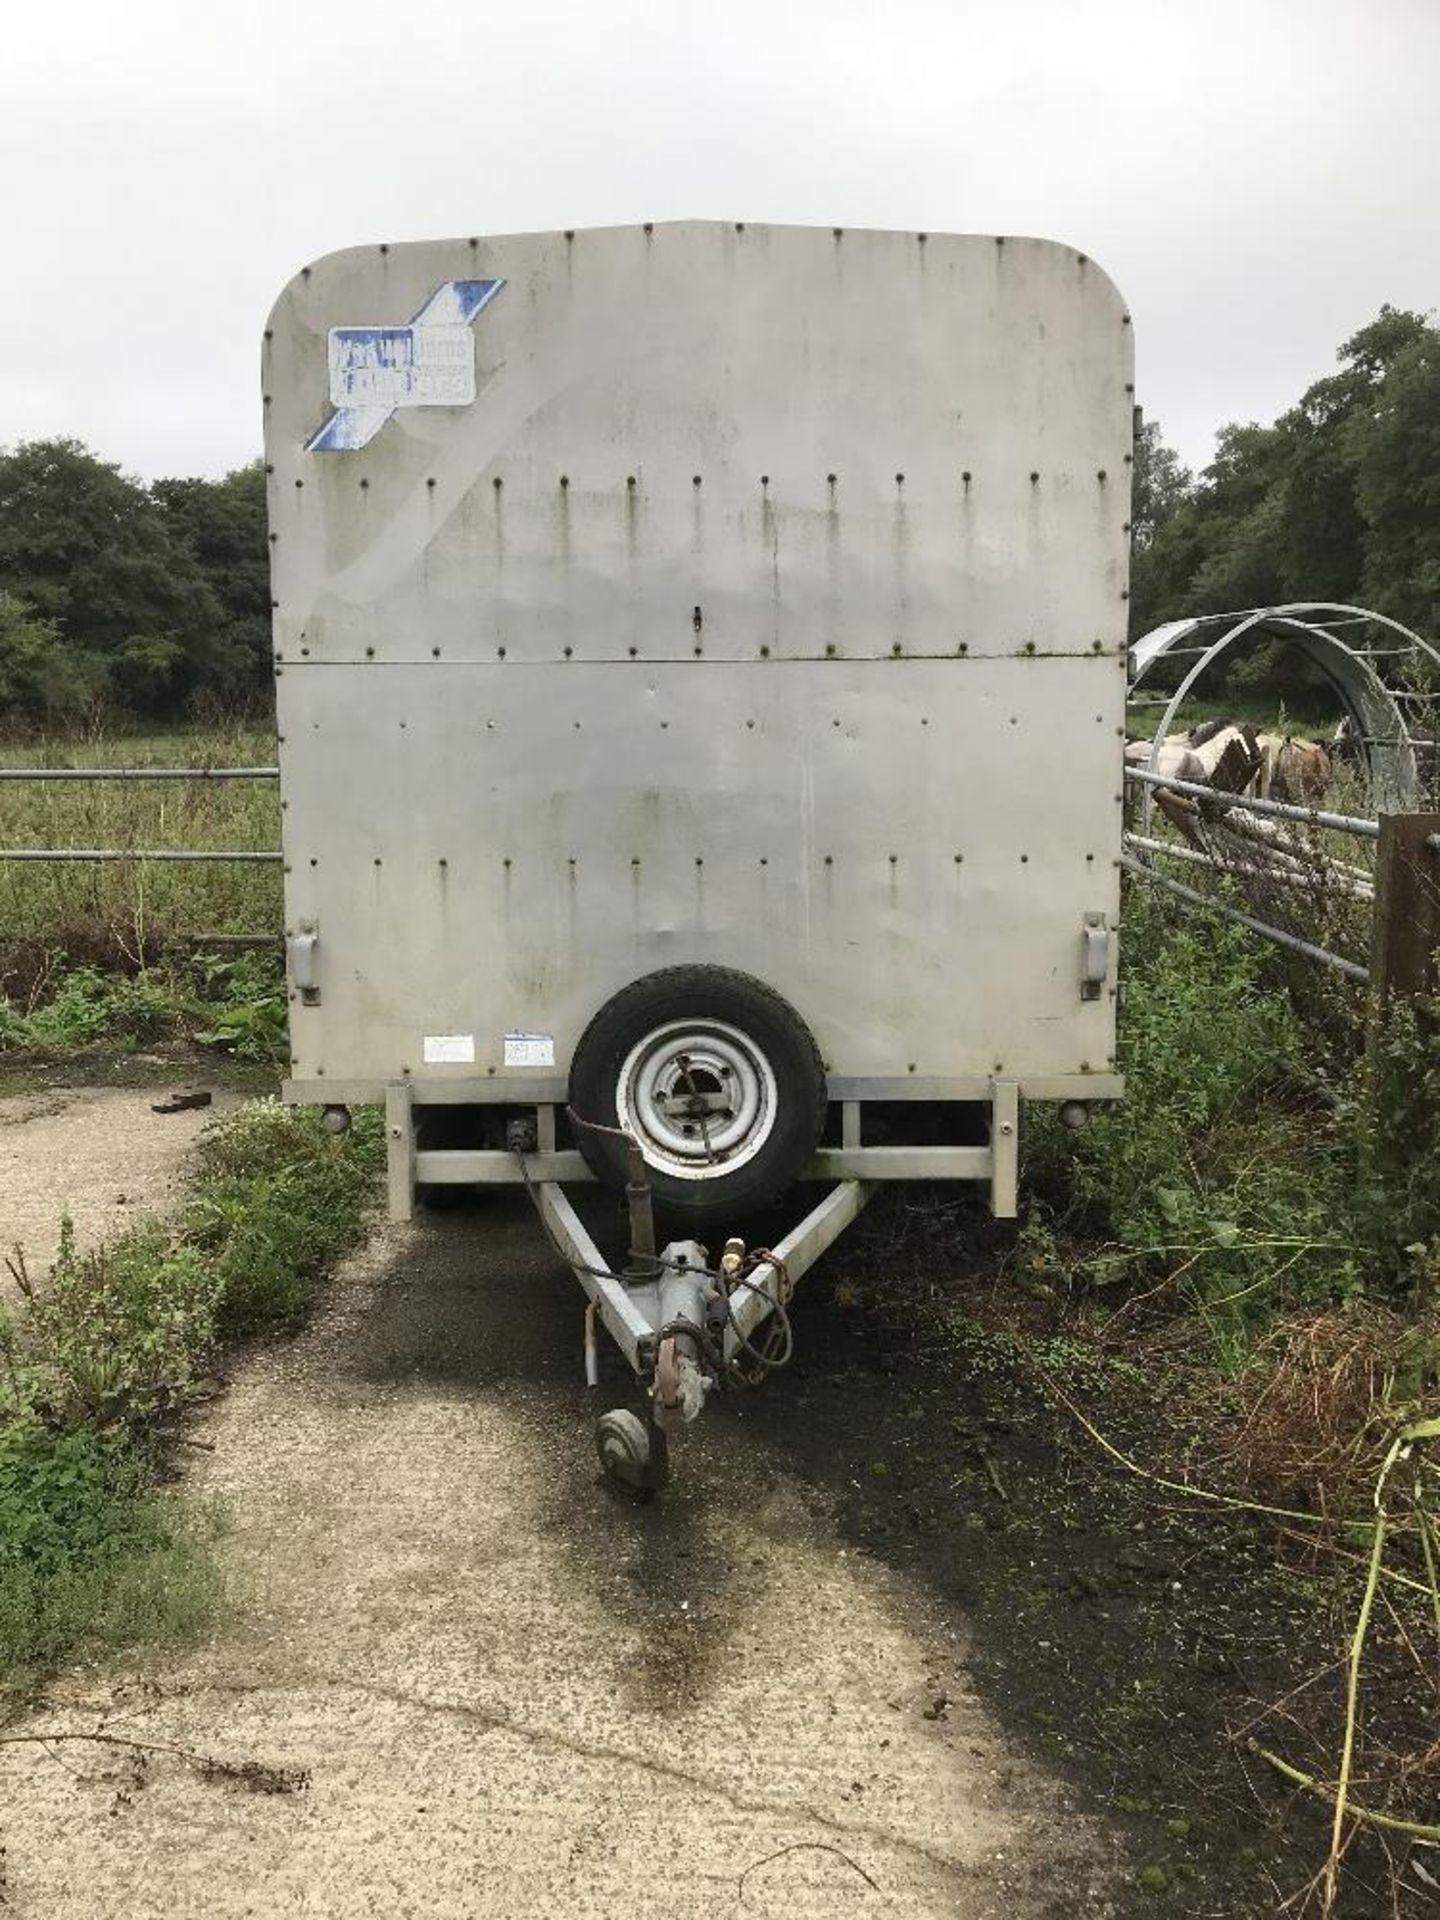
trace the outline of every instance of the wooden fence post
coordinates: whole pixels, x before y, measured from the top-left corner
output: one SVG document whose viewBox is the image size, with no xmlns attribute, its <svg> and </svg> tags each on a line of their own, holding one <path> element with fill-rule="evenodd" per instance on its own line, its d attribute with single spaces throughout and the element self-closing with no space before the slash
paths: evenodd
<svg viewBox="0 0 1440 1920">
<path fill-rule="evenodd" d="M 1440 836 L 1440 812 L 1380 816 L 1370 965 L 1372 1021 L 1379 1024 L 1394 996 L 1433 995 L 1440 991 L 1440 848 L 1427 845 L 1431 836 Z"/>
</svg>

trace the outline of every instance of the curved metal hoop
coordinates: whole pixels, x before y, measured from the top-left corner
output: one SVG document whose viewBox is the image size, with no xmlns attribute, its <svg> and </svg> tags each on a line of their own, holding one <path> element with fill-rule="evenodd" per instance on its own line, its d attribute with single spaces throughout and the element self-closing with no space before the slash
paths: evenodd
<svg viewBox="0 0 1440 1920">
<path fill-rule="evenodd" d="M 1416 805 L 1418 778 L 1411 733 L 1396 695 L 1364 652 L 1348 645 L 1329 628 L 1343 619 L 1345 624 L 1376 624 L 1400 636 L 1433 664 L 1440 679 L 1440 651 L 1399 621 L 1376 611 L 1342 603 L 1291 603 L 1236 612 L 1208 614 L 1171 622 L 1144 635 L 1131 650 L 1131 687 L 1136 687 L 1155 663 L 1208 628 L 1223 626 L 1224 630 L 1204 648 L 1171 697 L 1154 733 L 1148 768 L 1157 771 L 1161 748 L 1175 717 L 1200 676 L 1225 652 L 1255 632 L 1279 634 L 1303 652 L 1326 676 L 1357 729 L 1376 811 L 1405 811 Z M 1142 818 L 1148 823 L 1153 802 L 1149 788 L 1142 800 Z"/>
</svg>

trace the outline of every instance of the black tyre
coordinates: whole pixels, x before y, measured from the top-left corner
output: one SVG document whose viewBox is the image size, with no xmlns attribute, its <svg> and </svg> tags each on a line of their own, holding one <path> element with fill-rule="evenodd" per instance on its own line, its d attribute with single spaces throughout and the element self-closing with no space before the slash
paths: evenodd
<svg viewBox="0 0 1440 1920">
<path fill-rule="evenodd" d="M 824 1124 L 827 1094 L 824 1068 L 814 1039 L 796 1012 L 780 995 L 750 976 L 722 967 L 688 964 L 648 975 L 617 994 L 592 1020 L 575 1050 L 570 1077 L 570 1105 L 581 1119 L 632 1133 L 642 1146 L 658 1205 L 694 1223 L 728 1224 L 770 1204 L 798 1179 L 816 1146 Z M 581 1127 L 576 1142 L 597 1180 L 617 1190 L 626 1183 L 625 1143 L 622 1138 Z"/>
</svg>

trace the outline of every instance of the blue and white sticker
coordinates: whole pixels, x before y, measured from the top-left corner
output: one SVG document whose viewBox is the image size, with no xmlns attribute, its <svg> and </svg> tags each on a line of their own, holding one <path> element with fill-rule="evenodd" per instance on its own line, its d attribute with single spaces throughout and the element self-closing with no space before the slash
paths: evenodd
<svg viewBox="0 0 1440 1920">
<path fill-rule="evenodd" d="M 311 453 L 354 451 L 366 446 L 399 408 L 430 406 L 458 407 L 471 404 L 476 396 L 473 320 L 507 284 L 501 279 L 444 282 L 407 325 L 335 326 L 328 334 L 329 399 L 335 411 L 305 447 Z"/>
</svg>

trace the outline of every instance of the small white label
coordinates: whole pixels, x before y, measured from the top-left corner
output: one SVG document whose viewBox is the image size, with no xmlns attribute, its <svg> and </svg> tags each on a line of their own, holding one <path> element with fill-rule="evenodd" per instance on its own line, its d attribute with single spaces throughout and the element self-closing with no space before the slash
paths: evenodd
<svg viewBox="0 0 1440 1920">
<path fill-rule="evenodd" d="M 515 1031 L 504 1035 L 504 1062 L 505 1066 L 540 1066 L 553 1067 L 555 1063 L 555 1046 L 553 1035 Z"/>
<path fill-rule="evenodd" d="M 470 1034 L 453 1034 L 449 1035 L 426 1035 L 423 1039 L 423 1059 L 426 1064 L 456 1063 L 473 1064 L 475 1057 L 475 1047 L 474 1036 Z"/>
</svg>

